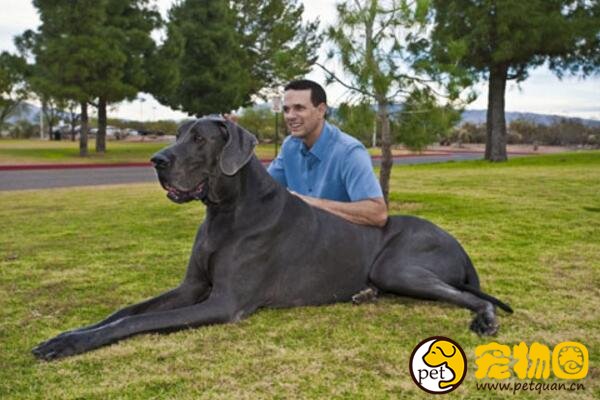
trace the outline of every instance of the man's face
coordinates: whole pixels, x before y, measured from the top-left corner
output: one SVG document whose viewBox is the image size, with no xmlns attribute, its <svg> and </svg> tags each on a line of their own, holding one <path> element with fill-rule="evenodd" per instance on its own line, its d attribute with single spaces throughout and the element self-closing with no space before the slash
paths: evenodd
<svg viewBox="0 0 600 400">
<path fill-rule="evenodd" d="M 311 101 L 311 89 L 305 90 L 287 90 L 284 94 L 283 109 L 285 122 L 292 136 L 300 138 L 312 145 L 320 133 L 324 119 L 326 109 L 326 105 L 322 103 L 315 107 Z"/>
</svg>

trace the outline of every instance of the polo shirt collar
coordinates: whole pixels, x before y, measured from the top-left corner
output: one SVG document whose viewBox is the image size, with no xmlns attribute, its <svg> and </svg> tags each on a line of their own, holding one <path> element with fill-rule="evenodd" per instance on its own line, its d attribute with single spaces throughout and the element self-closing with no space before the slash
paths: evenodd
<svg viewBox="0 0 600 400">
<path fill-rule="evenodd" d="M 333 134 L 331 125 L 325 121 L 320 136 L 310 149 L 309 151 L 306 146 L 302 141 L 301 151 L 304 156 L 309 153 L 321 160 L 327 156 L 328 151 L 330 151 L 329 142 Z"/>
</svg>

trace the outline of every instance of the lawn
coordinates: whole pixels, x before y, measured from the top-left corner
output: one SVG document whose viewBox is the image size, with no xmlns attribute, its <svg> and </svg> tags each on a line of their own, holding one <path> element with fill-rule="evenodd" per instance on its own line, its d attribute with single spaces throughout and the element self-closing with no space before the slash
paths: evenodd
<svg viewBox="0 0 600 400">
<path fill-rule="evenodd" d="M 143 142 L 109 141 L 107 145 L 107 150 L 105 154 L 95 154 L 95 140 L 89 140 L 89 155 L 85 157 L 79 157 L 79 143 L 66 140 L 62 141 L 0 139 L 0 165 L 41 164 L 48 164 L 65 163 L 69 164 L 88 163 L 132 163 L 149 162 L 150 157 L 156 152 L 170 143 L 168 142 L 147 141 Z M 272 159 L 275 154 L 275 144 L 261 144 L 256 147 L 255 152 L 260 159 Z M 413 154 L 408 150 L 394 149 L 394 155 Z M 369 148 L 370 155 L 381 155 L 380 148 Z"/>
<path fill-rule="evenodd" d="M 95 154 L 95 140 L 89 140 L 89 155 L 85 157 L 79 157 L 79 143 L 70 141 L 22 140 L 1 139 L 0 144 L 0 165 L 30 164 L 77 163 L 132 163 L 149 162 L 150 157 L 156 152 L 169 144 L 169 142 L 146 141 L 142 142 L 112 141 L 107 142 L 107 150 L 105 154 Z M 274 152 L 274 145 L 260 144 L 255 151 L 260 158 L 273 158 Z"/>
<path fill-rule="evenodd" d="M 500 332 L 494 339 L 477 337 L 467 329 L 471 316 L 468 311 L 450 305 L 392 297 L 384 298 L 375 304 L 353 306 L 349 304 L 261 311 L 236 324 L 213 326 L 165 335 L 141 335 L 89 353 L 56 362 L 38 362 L 28 353 L 35 344 L 64 330 L 99 320 L 115 309 L 154 295 L 179 283 L 184 272 L 194 233 L 205 212 L 201 204 L 176 205 L 169 202 L 157 184 L 146 184 L 0 193 L 0 310 L 0 399 L 199 399 L 318 398 L 421 399 L 427 396 L 413 384 L 408 371 L 408 359 L 415 345 L 429 336 L 444 335 L 461 343 L 469 362 L 467 375 L 461 387 L 443 398 L 504 398 L 537 399 L 539 394 L 477 391 L 475 376 L 475 347 L 493 340 L 505 345 L 539 342 L 551 348 L 563 341 L 577 341 L 586 345 L 590 354 L 590 369 L 582 391 L 546 393 L 545 398 L 594 399 L 600 395 L 600 151 L 515 159 L 499 165 L 481 161 L 397 167 L 392 171 L 391 214 L 412 214 L 430 219 L 456 236 L 470 254 L 478 270 L 484 290 L 513 305 L 514 315 L 499 312 Z"/>
</svg>

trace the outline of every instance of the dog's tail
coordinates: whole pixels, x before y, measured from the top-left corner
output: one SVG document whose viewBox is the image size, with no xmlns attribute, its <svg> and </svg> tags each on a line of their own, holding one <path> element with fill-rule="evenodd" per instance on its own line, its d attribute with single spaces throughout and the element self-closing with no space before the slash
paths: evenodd
<svg viewBox="0 0 600 400">
<path fill-rule="evenodd" d="M 475 295 L 496 305 L 505 311 L 512 314 L 514 310 L 507 304 L 494 297 L 483 292 L 481 290 L 465 284 L 461 284 L 456 286 L 458 289 L 469 292 Z"/>
</svg>

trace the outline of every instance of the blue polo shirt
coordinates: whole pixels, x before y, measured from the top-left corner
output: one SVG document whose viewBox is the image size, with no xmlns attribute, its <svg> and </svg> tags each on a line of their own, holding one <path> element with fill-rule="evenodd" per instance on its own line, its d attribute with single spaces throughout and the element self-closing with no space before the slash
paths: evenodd
<svg viewBox="0 0 600 400">
<path fill-rule="evenodd" d="M 364 145 L 354 138 L 342 132 L 336 127 L 325 122 L 322 132 L 317 140 L 309 150 L 301 139 L 290 136 L 286 137 L 277 158 L 272 161 L 268 168 L 270 175 L 279 182 L 291 190 L 300 194 L 315 197 L 344 202 L 351 202 L 373 198 L 383 197 L 381 188 L 374 174 L 370 157 Z"/>
</svg>

